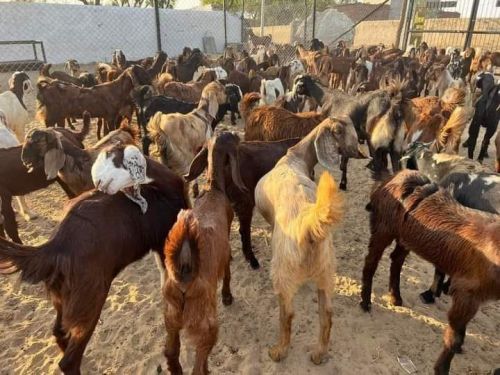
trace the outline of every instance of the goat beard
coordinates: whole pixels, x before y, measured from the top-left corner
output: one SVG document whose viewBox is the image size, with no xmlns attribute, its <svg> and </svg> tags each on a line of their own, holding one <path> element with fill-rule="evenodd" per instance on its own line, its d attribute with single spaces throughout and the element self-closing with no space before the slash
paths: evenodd
<svg viewBox="0 0 500 375">
<path fill-rule="evenodd" d="M 128 187 L 122 189 L 122 191 L 128 199 L 137 204 L 140 208 L 142 213 L 144 214 L 146 213 L 148 208 L 148 204 L 145 198 L 141 195 L 140 186 L 141 185 L 136 185 Z"/>
</svg>

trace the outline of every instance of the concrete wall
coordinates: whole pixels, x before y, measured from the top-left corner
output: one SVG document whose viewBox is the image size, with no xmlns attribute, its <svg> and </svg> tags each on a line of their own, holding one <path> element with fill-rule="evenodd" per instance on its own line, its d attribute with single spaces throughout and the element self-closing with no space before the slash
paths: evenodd
<svg viewBox="0 0 500 375">
<path fill-rule="evenodd" d="M 4 3 L 0 2 L 0 40 L 39 40 L 44 42 L 48 61 L 52 63 L 61 63 L 72 57 L 83 63 L 97 61 L 109 61 L 113 50 L 119 48 L 123 50 L 127 58 L 131 60 L 153 55 L 156 51 L 156 36 L 154 14 L 154 9 L 127 8 L 123 7 L 71 5 L 56 4 Z M 208 36 L 214 37 L 217 51 L 222 52 L 224 45 L 223 13 L 219 11 L 172 10 L 160 10 L 162 48 L 170 57 L 179 54 L 184 46 L 203 48 L 202 38 Z M 32 46 L 0 46 L 0 61 L 33 59 Z M 241 23 L 240 18 L 227 14 L 228 43 L 241 42 Z"/>
</svg>

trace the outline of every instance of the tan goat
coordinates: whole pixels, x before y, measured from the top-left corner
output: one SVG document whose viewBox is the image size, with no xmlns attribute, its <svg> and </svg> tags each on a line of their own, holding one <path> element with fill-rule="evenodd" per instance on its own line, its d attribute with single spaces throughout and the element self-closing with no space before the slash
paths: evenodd
<svg viewBox="0 0 500 375">
<path fill-rule="evenodd" d="M 320 331 L 318 347 L 312 352 L 311 359 L 316 365 L 323 361 L 327 352 L 330 335 L 332 310 L 331 301 L 334 285 L 334 272 L 335 262 L 331 226 L 339 222 L 342 214 L 342 198 L 331 175 L 327 172 L 322 175 L 318 185 L 310 178 L 318 161 L 322 166 L 331 169 L 338 158 L 338 152 L 350 157 L 358 156 L 358 139 L 352 122 L 347 119 L 340 120 L 328 118 L 316 127 L 300 142 L 289 149 L 287 153 L 276 165 L 273 169 L 260 180 L 255 189 L 255 199 L 257 208 L 272 228 L 271 246 L 273 254 L 271 265 L 271 275 L 275 292 L 278 296 L 280 308 L 280 338 L 278 343 L 269 350 L 270 357 L 276 362 L 286 357 L 290 342 L 291 326 L 293 311 L 292 301 L 295 294 L 302 284 L 310 280 L 315 282 L 318 288 Z"/>
</svg>

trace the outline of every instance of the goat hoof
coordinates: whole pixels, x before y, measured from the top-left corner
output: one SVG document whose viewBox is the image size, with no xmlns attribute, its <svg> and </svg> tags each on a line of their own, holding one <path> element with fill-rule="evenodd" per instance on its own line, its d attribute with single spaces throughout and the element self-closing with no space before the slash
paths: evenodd
<svg viewBox="0 0 500 375">
<path fill-rule="evenodd" d="M 287 357 L 287 350 L 278 345 L 271 347 L 268 352 L 268 353 L 270 357 L 273 361 L 278 362 Z"/>
<path fill-rule="evenodd" d="M 314 350 L 310 357 L 311 361 L 316 365 L 320 365 L 322 363 L 327 361 L 326 354 L 327 354 L 325 351 L 316 349 L 318 350 Z"/>
<path fill-rule="evenodd" d="M 347 183 L 345 182 L 341 182 L 339 185 L 339 189 L 345 191 L 347 190 Z"/>
<path fill-rule="evenodd" d="M 394 306 L 402 306 L 403 304 L 402 298 L 400 297 L 395 296 L 391 296 L 390 299 L 391 304 Z"/>
<path fill-rule="evenodd" d="M 37 215 L 35 214 L 29 213 L 26 213 L 22 214 L 22 216 L 25 221 L 30 221 L 37 218 Z"/>
<path fill-rule="evenodd" d="M 428 290 L 420 294 L 420 298 L 423 303 L 426 304 L 431 304 L 435 303 L 435 299 L 433 294 L 432 291 Z"/>
<path fill-rule="evenodd" d="M 222 296 L 222 301 L 225 306 L 228 306 L 232 304 L 233 302 L 233 298 L 231 294 L 227 294 Z"/>
<path fill-rule="evenodd" d="M 253 270 L 256 270 L 260 268 L 260 265 L 257 259 L 254 258 L 249 260 L 250 265 Z"/>
<path fill-rule="evenodd" d="M 360 307 L 361 307 L 363 311 L 368 312 L 372 311 L 371 310 L 371 304 L 372 303 L 368 302 L 361 301 L 360 303 Z"/>
</svg>

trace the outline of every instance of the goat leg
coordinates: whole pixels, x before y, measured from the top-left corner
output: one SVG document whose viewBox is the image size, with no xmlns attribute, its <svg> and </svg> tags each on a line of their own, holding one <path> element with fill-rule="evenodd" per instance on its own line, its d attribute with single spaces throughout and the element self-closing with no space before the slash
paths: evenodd
<svg viewBox="0 0 500 375">
<path fill-rule="evenodd" d="M 339 188 L 342 190 L 347 190 L 347 167 L 349 158 L 346 156 L 342 155 L 341 158 L 340 170 L 342 171 L 341 182 L 340 180 Z"/>
<path fill-rule="evenodd" d="M 208 357 L 211 351 L 217 340 L 218 327 L 215 325 L 210 325 L 207 330 L 202 330 L 199 334 L 201 339 L 198 341 L 198 345 L 196 349 L 195 364 L 193 368 L 192 375 L 209 375 L 208 364 Z M 216 318 L 213 319 L 216 321 Z"/>
<path fill-rule="evenodd" d="M 466 327 L 468 323 L 475 315 L 479 307 L 479 301 L 474 298 L 474 293 L 471 291 L 464 293 L 460 293 L 457 291 L 454 295 L 451 309 L 449 310 L 448 315 L 449 324 L 444 333 L 444 347 L 434 366 L 435 375 L 445 375 L 449 374 L 451 362 L 456 353 L 460 353 L 465 337 Z"/>
<path fill-rule="evenodd" d="M 68 345 L 68 338 L 67 334 L 64 330 L 62 324 L 63 312 L 62 308 L 62 304 L 60 300 L 57 296 L 52 295 L 52 299 L 54 307 L 56 310 L 56 319 L 54 324 L 52 333 L 55 337 L 57 345 L 58 345 L 62 352 L 66 352 L 65 351 Z"/>
<path fill-rule="evenodd" d="M 16 196 L 19 208 L 19 214 L 23 217 L 25 221 L 29 221 L 36 218 L 37 216 L 29 211 L 26 201 L 24 196 Z"/>
<path fill-rule="evenodd" d="M 435 297 L 440 297 L 441 293 L 443 289 L 443 285 L 445 274 L 440 271 L 435 267 L 434 279 L 432 284 L 428 290 L 420 294 L 420 298 L 424 304 L 431 304 L 435 302 Z"/>
<path fill-rule="evenodd" d="M 269 349 L 268 353 L 271 359 L 276 362 L 280 361 L 285 358 L 286 358 L 290 342 L 291 330 L 291 325 L 293 317 L 293 312 L 292 299 L 290 296 L 280 293 L 278 297 L 279 298 L 280 312 L 280 338 L 278 343 Z"/>
<path fill-rule="evenodd" d="M 222 296 L 222 300 L 223 304 L 227 306 L 232 304 L 233 300 L 233 297 L 231 293 L 230 286 L 231 275 L 230 266 L 231 261 L 229 259 L 226 266 L 224 277 L 223 279 Z"/>
<path fill-rule="evenodd" d="M 332 312 L 331 297 L 330 293 L 322 289 L 318 289 L 318 307 L 320 327 L 318 346 L 311 355 L 311 361 L 317 365 L 321 364 L 327 354 L 330 335 L 332 324 Z"/>
<path fill-rule="evenodd" d="M 393 238 L 384 234 L 378 233 L 375 231 L 371 236 L 369 244 L 369 251 L 365 259 L 362 278 L 361 300 L 360 305 L 363 310 L 367 312 L 371 310 L 371 297 L 373 277 L 375 273 L 381 258 L 386 247 L 390 245 L 393 239 Z"/>
<path fill-rule="evenodd" d="M 402 306 L 403 302 L 400 292 L 400 278 L 402 267 L 406 258 L 409 253 L 410 252 L 398 243 L 390 256 L 391 259 L 389 289 L 391 296 L 391 303 L 396 306 Z"/>
<path fill-rule="evenodd" d="M 6 194 L 2 194 L 1 199 L 2 197 L 1 213 L 4 219 L 4 228 L 7 234 L 13 241 L 17 243 L 22 244 L 22 242 L 19 237 L 16 219 L 14 211 L 12 207 L 12 196 Z"/>
<path fill-rule="evenodd" d="M 183 372 L 182 367 L 179 360 L 180 350 L 180 344 L 179 329 L 167 329 L 167 338 L 164 353 L 167 359 L 168 369 L 172 375 L 181 375 Z"/>
<path fill-rule="evenodd" d="M 252 213 L 253 207 L 248 207 L 250 208 L 242 210 L 239 212 L 237 211 L 236 213 L 238 217 L 240 225 L 239 231 L 242 243 L 242 250 L 246 260 L 250 265 L 252 269 L 259 269 L 260 265 L 253 252 L 251 242 L 251 231 Z M 246 211 L 242 213 L 241 211 Z"/>
</svg>

